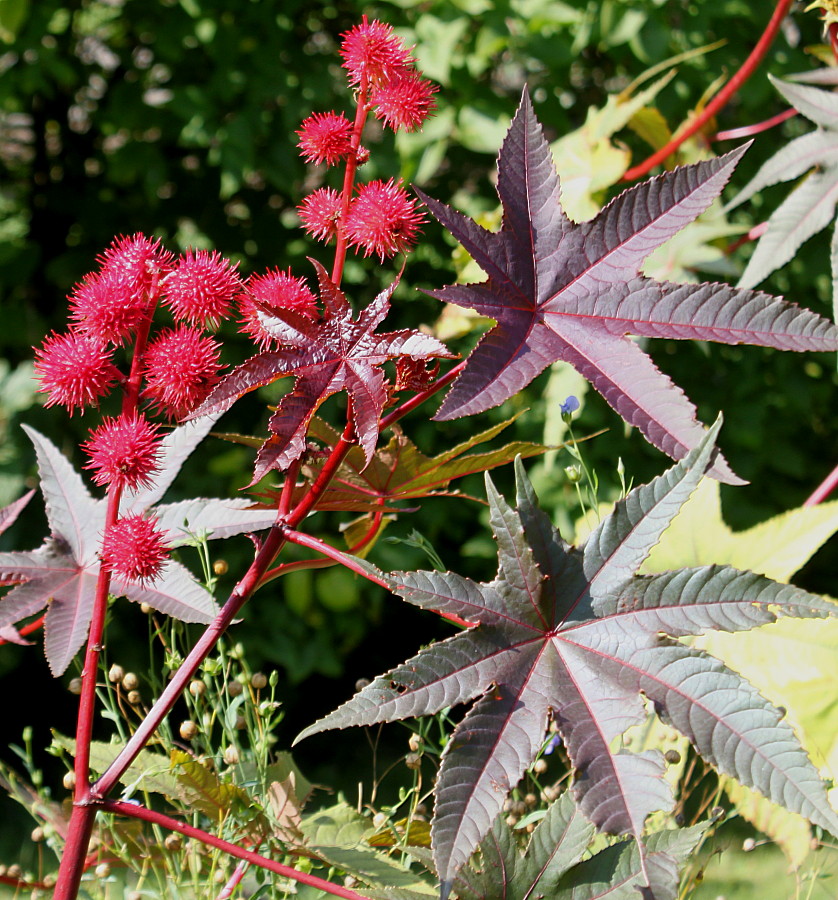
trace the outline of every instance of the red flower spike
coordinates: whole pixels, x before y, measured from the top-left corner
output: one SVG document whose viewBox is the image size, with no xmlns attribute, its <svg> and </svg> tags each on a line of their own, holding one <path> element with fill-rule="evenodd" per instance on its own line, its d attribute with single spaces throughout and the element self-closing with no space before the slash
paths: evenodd
<svg viewBox="0 0 838 900">
<path fill-rule="evenodd" d="M 293 277 L 290 268 L 286 272 L 278 269 L 263 274 L 251 276 L 246 285 L 246 292 L 239 295 L 239 308 L 243 316 L 240 331 L 248 335 L 263 349 L 277 343 L 277 339 L 265 330 L 260 319 L 260 313 L 271 315 L 283 310 L 291 310 L 316 320 L 318 314 L 316 299 L 303 278 Z"/>
<path fill-rule="evenodd" d="M 105 343 L 121 345 L 149 318 L 151 304 L 146 290 L 137 290 L 131 280 L 120 275 L 117 270 L 107 270 L 91 274 L 75 287 L 70 299 L 70 316 L 79 330 Z"/>
<path fill-rule="evenodd" d="M 374 88 L 371 94 L 371 102 L 376 106 L 375 115 L 394 131 L 401 129 L 408 131 L 418 130 L 429 116 L 437 109 L 432 96 L 438 89 L 433 83 L 413 71 Z"/>
<path fill-rule="evenodd" d="M 66 407 L 72 416 L 74 409 L 95 404 L 108 393 L 112 385 L 121 375 L 113 363 L 104 342 L 95 337 L 82 333 L 71 331 L 62 335 L 54 333 L 47 337 L 41 348 L 35 348 L 35 374 L 40 383 L 39 391 L 50 394 L 44 406 L 62 405 Z"/>
<path fill-rule="evenodd" d="M 350 85 L 359 85 L 365 77 L 370 84 L 381 84 L 401 75 L 413 65 L 413 59 L 410 51 L 394 33 L 390 25 L 374 20 L 370 23 L 364 15 L 361 23 L 342 35 L 343 39 L 340 52 L 344 60 L 343 66 L 348 72 Z"/>
<path fill-rule="evenodd" d="M 114 574 L 129 581 L 145 583 L 154 581 L 161 573 L 164 565 L 169 556 L 168 548 L 163 533 L 157 530 L 157 518 L 145 518 L 140 514 L 119 519 L 108 528 L 103 539 L 101 555 L 103 564 Z"/>
<path fill-rule="evenodd" d="M 94 470 L 93 480 L 98 486 L 111 485 L 132 489 L 151 486 L 152 476 L 157 469 L 159 449 L 158 428 L 136 413 L 126 416 L 106 419 L 82 447 L 91 459 L 85 468 Z"/>
<path fill-rule="evenodd" d="M 159 239 L 151 239 L 139 233 L 129 237 L 117 237 L 97 260 L 101 266 L 101 273 L 125 282 L 128 290 L 147 295 L 158 277 L 166 274 L 172 269 L 173 254 L 162 248 Z"/>
<path fill-rule="evenodd" d="M 351 154 L 351 139 L 352 123 L 344 116 L 331 111 L 327 113 L 315 113 L 304 121 L 297 133 L 300 138 L 298 145 L 306 162 L 317 164 L 335 165 Z"/>
<path fill-rule="evenodd" d="M 415 242 L 423 217 L 415 208 L 416 201 L 407 194 L 401 182 L 391 179 L 386 182 L 377 180 L 361 186 L 356 197 L 350 205 L 345 224 L 349 244 L 363 250 L 365 256 L 376 254 L 382 261 L 387 257 L 409 250 Z"/>
<path fill-rule="evenodd" d="M 233 264 L 216 251 L 189 251 L 179 258 L 173 271 L 165 278 L 164 287 L 165 302 L 177 320 L 197 325 L 209 322 L 214 326 L 230 311 L 234 296 L 242 287 L 242 281 L 235 270 L 238 264 Z"/>
<path fill-rule="evenodd" d="M 220 344 L 211 338 L 202 335 L 197 329 L 180 325 L 177 329 L 166 329 L 146 350 L 144 376 L 147 384 L 142 396 L 151 400 L 158 410 L 173 418 L 179 418 L 189 413 L 209 392 L 218 380 Z"/>
<path fill-rule="evenodd" d="M 316 239 L 326 242 L 335 236 L 340 215 L 342 203 L 340 194 L 332 188 L 321 188 L 306 197 L 298 208 L 298 212 L 302 221 L 305 231 Z"/>
</svg>

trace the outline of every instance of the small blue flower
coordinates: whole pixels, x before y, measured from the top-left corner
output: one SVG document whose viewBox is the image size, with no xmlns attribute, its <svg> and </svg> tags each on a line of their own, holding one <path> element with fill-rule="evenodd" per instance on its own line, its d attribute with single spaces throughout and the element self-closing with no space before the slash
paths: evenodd
<svg viewBox="0 0 838 900">
<path fill-rule="evenodd" d="M 576 396 L 570 395 L 561 405 L 560 412 L 563 417 L 572 415 L 572 413 L 579 409 L 580 405 L 579 401 Z"/>
<path fill-rule="evenodd" d="M 550 738 L 545 747 L 543 751 L 543 755 L 551 755 L 554 751 L 561 743 L 561 739 L 559 735 L 555 734 Z"/>
</svg>

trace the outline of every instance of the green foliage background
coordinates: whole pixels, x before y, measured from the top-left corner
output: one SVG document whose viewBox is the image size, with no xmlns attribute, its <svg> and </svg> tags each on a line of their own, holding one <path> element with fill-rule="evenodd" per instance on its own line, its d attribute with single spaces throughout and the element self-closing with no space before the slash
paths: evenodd
<svg viewBox="0 0 838 900">
<path fill-rule="evenodd" d="M 495 155 L 525 83 L 552 140 L 581 127 L 588 113 L 651 66 L 672 56 L 723 39 L 724 45 L 686 61 L 653 102 L 671 129 L 683 120 L 717 78 L 738 69 L 770 16 L 770 5 L 733 0 L 398 0 L 368 4 L 259 0 L 4 0 L 0 10 L 0 503 L 10 502 L 34 474 L 34 457 L 17 425 L 25 419 L 73 455 L 88 420 L 42 410 L 32 396 L 27 365 L 46 332 L 64 327 L 67 294 L 114 235 L 140 231 L 162 237 L 171 248 L 210 247 L 239 260 L 244 274 L 275 266 L 309 274 L 308 254 L 328 261 L 329 250 L 305 241 L 294 210 L 303 194 L 322 183 L 323 174 L 305 167 L 297 154 L 295 129 L 310 112 L 345 108 L 348 97 L 336 52 L 340 35 L 366 14 L 392 23 L 415 49 L 425 73 L 440 84 L 438 116 L 417 136 L 381 136 L 364 177 L 400 175 L 474 215 L 497 206 L 492 184 Z M 799 504 L 836 464 L 835 365 L 825 356 L 659 340 L 651 348 L 657 362 L 694 399 L 705 422 L 724 409 L 723 448 L 734 469 L 754 485 L 723 494 L 727 521 L 738 528 Z M 356 678 L 372 676 L 415 650 L 419 628 L 425 641 L 445 632 L 443 627 L 337 571 L 301 574 L 257 597 L 236 633 L 255 666 L 278 667 L 289 681 L 286 743 L 296 731 L 349 695 Z M 5 719 L 8 740 L 18 740 L 23 724 L 34 724 L 44 743 L 49 725 L 70 732 L 74 706 L 62 686 L 51 683 L 38 647 L 0 649 L 0 685 L 10 698 Z M 817 16 L 795 11 L 759 70 L 719 117 L 720 130 L 759 121 L 784 108 L 764 74 L 781 76 L 819 65 L 812 49 L 822 38 Z M 451 566 L 460 547 L 467 558 L 459 571 L 482 579 L 493 550 L 479 507 L 439 498 L 390 526 L 388 534 L 403 537 L 417 527 Z M 594 395 L 588 393 L 576 434 L 608 430 L 585 447 L 606 496 L 617 490 L 616 459 L 638 483 L 658 473 L 667 462 Z M 513 402 L 481 419 L 434 425 L 416 413 L 404 423 L 409 436 L 430 455 L 524 406 L 532 410 L 515 423 L 516 438 L 541 440 L 552 413 L 544 376 Z M 424 243 L 410 259 L 388 328 L 433 323 L 439 305 L 414 289 L 445 284 L 455 277 L 451 242 L 431 223 Z M 823 232 L 762 287 L 827 315 L 831 306 L 827 235 Z M 246 484 L 249 454 L 241 448 L 220 444 L 187 471 L 179 484 L 191 494 L 219 496 Z M 340 735 L 340 754 L 322 745 L 316 778 L 352 786 L 370 757 L 363 736 Z M 538 465 L 533 474 L 539 492 L 564 522 L 575 515 L 574 495 L 561 470 L 571 460 L 560 455 L 553 466 Z M 394 275 L 394 267 L 353 260 L 345 274 L 352 301 L 363 304 Z M 123 603 L 124 618 L 114 622 L 108 651 L 127 667 L 144 663 L 133 639 L 141 615 Z M 265 423 L 265 397 L 243 401 L 223 422 L 225 429 L 258 433 Z M 838 595 L 838 577 L 827 562 L 832 542 L 797 580 L 804 587 Z M 41 512 L 33 508 L 3 539 L 3 546 L 34 547 L 45 530 Z M 427 565 L 419 549 L 382 543 L 374 550 L 378 565 L 404 568 Z M 741 187 L 777 147 L 778 131 L 757 139 L 734 177 Z M 735 213 L 745 229 L 765 217 L 782 195 L 765 194 Z M 224 333 L 228 364 L 243 360 L 249 349 L 230 323 Z M 616 139 L 638 163 L 651 149 L 638 135 L 625 128 Z M 243 539 L 223 547 L 233 576 L 251 550 Z M 315 528 L 325 537 L 337 522 L 321 514 Z M 809 127 L 791 119 L 779 133 L 793 136 Z M 479 496 L 483 488 L 476 477 L 461 487 Z"/>
</svg>

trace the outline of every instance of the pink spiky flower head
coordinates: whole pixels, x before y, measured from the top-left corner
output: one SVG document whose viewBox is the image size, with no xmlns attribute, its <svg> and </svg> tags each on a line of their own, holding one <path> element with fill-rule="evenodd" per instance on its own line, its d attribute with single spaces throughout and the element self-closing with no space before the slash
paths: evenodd
<svg viewBox="0 0 838 900">
<path fill-rule="evenodd" d="M 361 23 L 342 35 L 343 39 L 340 52 L 344 60 L 343 65 L 347 71 L 350 84 L 360 86 L 365 80 L 367 84 L 382 84 L 402 74 L 413 66 L 413 59 L 410 51 L 394 33 L 391 26 L 376 20 L 369 22 L 364 15 Z"/>
<path fill-rule="evenodd" d="M 157 426 L 150 424 L 144 417 L 134 413 L 116 418 L 107 418 L 82 446 L 90 459 L 85 468 L 94 470 L 93 481 L 100 486 L 111 485 L 122 488 L 134 489 L 151 485 L 153 475 L 157 468 L 160 447 Z"/>
<path fill-rule="evenodd" d="M 376 180 L 360 187 L 357 195 L 351 202 L 345 223 L 346 232 L 349 244 L 363 251 L 365 256 L 376 254 L 382 261 L 387 257 L 409 250 L 415 242 L 423 217 L 416 209 L 416 201 L 407 194 L 400 181 L 389 181 Z"/>
<path fill-rule="evenodd" d="M 437 107 L 432 96 L 438 90 L 435 85 L 415 72 L 410 72 L 375 87 L 371 93 L 371 102 L 376 106 L 375 115 L 384 121 L 385 125 L 396 131 L 400 130 L 413 131 L 418 130 Z"/>
<path fill-rule="evenodd" d="M 107 529 L 102 543 L 101 556 L 103 564 L 115 575 L 129 581 L 144 583 L 151 582 L 158 578 L 169 556 L 169 551 L 164 534 L 157 528 L 157 519 L 135 515 L 119 519 Z"/>
<path fill-rule="evenodd" d="M 306 162 L 317 164 L 336 165 L 352 153 L 350 138 L 353 124 L 344 116 L 331 111 L 327 113 L 315 113 L 303 121 L 297 133 L 299 137 L 298 145 Z"/>
<path fill-rule="evenodd" d="M 162 247 L 159 239 L 153 240 L 140 233 L 129 237 L 119 236 L 98 258 L 102 274 L 123 281 L 128 290 L 148 296 L 156 291 L 156 285 L 161 277 L 171 270 L 173 255 Z"/>
<path fill-rule="evenodd" d="M 180 326 L 174 329 L 166 329 L 146 350 L 144 373 L 146 384 L 143 396 L 151 401 L 159 411 L 172 418 L 181 418 L 193 410 L 207 395 L 218 380 L 220 344 L 193 327 Z"/>
<path fill-rule="evenodd" d="M 341 213 L 342 202 L 340 194 L 335 189 L 323 187 L 316 190 L 305 198 L 298 208 L 298 212 L 306 232 L 318 240 L 326 242 L 335 236 Z"/>
<path fill-rule="evenodd" d="M 216 251 L 189 251 L 178 259 L 173 271 L 165 277 L 164 286 L 165 303 L 171 310 L 176 319 L 192 324 L 212 323 L 215 327 L 230 310 L 234 297 L 242 286 L 242 281 L 236 271 L 237 263 L 233 264 Z"/>
<path fill-rule="evenodd" d="M 115 381 L 120 377 L 120 373 L 111 360 L 111 355 L 102 340 L 87 334 L 71 331 L 64 334 L 53 333 L 46 338 L 41 348 L 35 348 L 35 374 L 41 384 L 38 390 L 49 395 L 44 406 L 60 405 L 66 407 L 71 416 L 75 409 L 97 404 L 99 399 L 107 394 Z"/>
<path fill-rule="evenodd" d="M 247 290 L 239 295 L 239 306 L 242 316 L 242 326 L 239 330 L 249 336 L 263 349 L 276 342 L 276 338 L 266 333 L 260 322 L 259 313 L 284 310 L 290 310 L 313 319 L 318 315 L 316 298 L 302 277 L 293 277 L 290 268 L 286 272 L 276 269 L 261 275 L 254 275 L 249 278 L 246 285 Z"/>
</svg>

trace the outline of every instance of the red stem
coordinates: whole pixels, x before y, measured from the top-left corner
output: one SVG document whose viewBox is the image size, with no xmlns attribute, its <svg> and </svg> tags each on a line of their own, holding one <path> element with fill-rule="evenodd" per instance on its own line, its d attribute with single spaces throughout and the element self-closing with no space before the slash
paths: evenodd
<svg viewBox="0 0 838 900">
<path fill-rule="evenodd" d="M 380 421 L 380 431 L 385 430 L 419 405 L 445 387 L 458 377 L 465 368 L 467 360 L 463 360 L 442 376 L 437 379 L 430 387 L 416 395 L 399 406 Z"/>
<path fill-rule="evenodd" d="M 838 485 L 838 465 L 832 471 L 807 499 L 803 504 L 804 507 L 809 507 L 817 505 L 826 499 Z"/>
<path fill-rule="evenodd" d="M 104 811 L 143 820 L 200 841 L 223 851 L 229 855 L 333 895 L 351 900 L 366 900 L 361 895 L 349 889 L 277 862 L 165 815 L 138 805 L 122 801 L 104 800 L 96 805 Z"/>
<path fill-rule="evenodd" d="M 628 170 L 622 177 L 622 181 L 632 181 L 645 175 L 653 168 L 664 161 L 690 137 L 701 129 L 719 110 L 723 108 L 742 85 L 754 72 L 773 41 L 793 0 L 778 0 L 773 14 L 765 30 L 751 53 L 737 72 L 701 112 L 661 149 L 653 154 L 642 163 Z"/>
<path fill-rule="evenodd" d="M 757 134 L 765 131 L 797 115 L 797 109 L 790 108 L 761 122 L 751 125 L 719 132 L 710 140 L 714 141 L 737 140 L 751 137 Z"/>
<path fill-rule="evenodd" d="M 229 900 L 236 888 L 242 881 L 249 865 L 245 861 L 241 861 L 237 866 L 232 875 L 219 894 L 216 900 Z"/>
<path fill-rule="evenodd" d="M 18 629 L 18 633 L 22 636 L 26 636 L 42 627 L 46 618 L 45 614 L 32 622 Z M 2 645 L 10 642 L 0 638 L 0 645 Z"/>
<path fill-rule="evenodd" d="M 335 285 L 340 286 L 348 245 L 348 240 L 344 226 L 352 196 L 360 149 L 362 135 L 369 110 L 366 100 L 367 90 L 367 81 L 365 75 L 362 80 L 357 92 L 357 108 L 350 141 L 351 152 L 347 159 L 341 198 L 341 209 L 337 227 L 337 238 L 332 276 L 332 280 Z"/>
<path fill-rule="evenodd" d="M 829 41 L 834 57 L 838 62 L 838 23 L 834 22 L 828 26 L 827 32 Z"/>
</svg>

